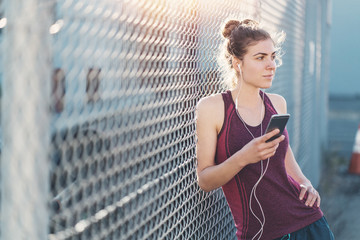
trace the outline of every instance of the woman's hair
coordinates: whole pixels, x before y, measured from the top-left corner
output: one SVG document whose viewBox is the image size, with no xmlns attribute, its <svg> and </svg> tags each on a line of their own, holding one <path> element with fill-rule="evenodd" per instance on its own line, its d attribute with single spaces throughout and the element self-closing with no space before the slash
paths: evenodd
<svg viewBox="0 0 360 240">
<path fill-rule="evenodd" d="M 218 61 L 224 76 L 224 82 L 228 87 L 233 88 L 237 85 L 237 77 L 238 73 L 233 69 L 232 60 L 232 56 L 242 60 L 244 56 L 247 52 L 249 46 L 252 46 L 256 44 L 260 41 L 271 39 L 274 43 L 275 47 L 277 51 L 277 56 L 278 64 L 276 65 L 281 65 L 281 60 L 279 54 L 281 44 L 284 40 L 285 34 L 282 32 L 274 37 L 271 36 L 270 33 L 260 27 L 258 22 L 250 19 L 246 19 L 242 21 L 234 20 L 228 20 L 222 28 L 222 35 L 225 39 L 224 46 L 222 46 Z"/>
</svg>

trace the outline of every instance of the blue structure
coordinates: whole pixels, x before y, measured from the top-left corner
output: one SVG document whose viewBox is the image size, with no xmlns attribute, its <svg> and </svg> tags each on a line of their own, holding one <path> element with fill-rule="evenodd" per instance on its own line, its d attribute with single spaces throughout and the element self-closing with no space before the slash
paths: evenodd
<svg viewBox="0 0 360 240">
<path fill-rule="evenodd" d="M 360 25 L 360 18 L 359 14 L 360 10 L 360 2 L 355 0 L 333 0 L 333 20 L 331 34 L 331 45 L 330 56 L 331 62 L 329 91 L 331 95 L 344 95 L 348 96 L 355 95 L 360 95 L 360 78 L 359 73 L 360 61 L 359 57 L 360 53 L 359 43 L 360 33 L 358 29 Z"/>
<path fill-rule="evenodd" d="M 331 34 L 330 65 L 329 104 L 329 123 L 328 134 L 329 138 L 328 153 L 342 157 L 346 160 L 350 160 L 354 144 L 355 137 L 360 121 L 360 79 L 359 72 L 360 62 L 359 58 L 360 52 L 359 44 L 360 32 L 358 30 L 360 23 L 360 1 L 348 0 L 341 1 L 337 0 L 333 0 L 333 20 Z"/>
</svg>

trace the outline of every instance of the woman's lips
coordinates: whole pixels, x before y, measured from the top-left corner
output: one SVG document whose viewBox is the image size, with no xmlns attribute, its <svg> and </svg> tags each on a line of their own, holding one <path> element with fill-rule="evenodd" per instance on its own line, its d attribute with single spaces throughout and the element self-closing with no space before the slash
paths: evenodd
<svg viewBox="0 0 360 240">
<path fill-rule="evenodd" d="M 271 79 L 275 76 L 273 74 L 269 74 L 268 75 L 264 75 L 262 76 L 267 79 Z"/>
</svg>

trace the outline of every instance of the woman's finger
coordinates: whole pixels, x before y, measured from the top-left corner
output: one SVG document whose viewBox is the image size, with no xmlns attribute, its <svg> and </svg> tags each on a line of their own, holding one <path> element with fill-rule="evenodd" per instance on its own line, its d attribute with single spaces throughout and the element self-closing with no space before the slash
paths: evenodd
<svg viewBox="0 0 360 240">
<path fill-rule="evenodd" d="M 264 160 L 273 156 L 274 151 L 270 150 L 272 149 L 268 149 L 264 151 L 263 151 L 261 155 L 262 160 Z"/>
<path fill-rule="evenodd" d="M 320 195 L 318 195 L 317 202 L 317 207 L 320 207 L 320 204 L 321 200 Z"/>
<path fill-rule="evenodd" d="M 303 200 L 304 197 L 306 192 L 307 192 L 307 187 L 305 185 L 301 184 L 300 185 L 301 189 L 299 197 L 300 200 Z"/>
<path fill-rule="evenodd" d="M 280 132 L 280 130 L 278 129 L 276 129 L 264 135 L 263 135 L 262 139 L 264 143 L 265 142 Z"/>
<path fill-rule="evenodd" d="M 315 193 L 309 193 L 308 196 L 308 198 L 305 204 L 306 204 L 306 206 L 312 207 L 317 199 L 317 194 Z"/>
</svg>

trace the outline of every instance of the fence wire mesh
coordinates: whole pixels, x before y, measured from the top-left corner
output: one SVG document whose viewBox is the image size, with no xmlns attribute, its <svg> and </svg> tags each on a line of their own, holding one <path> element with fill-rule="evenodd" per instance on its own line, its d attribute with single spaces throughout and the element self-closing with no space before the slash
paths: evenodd
<svg viewBox="0 0 360 240">
<path fill-rule="evenodd" d="M 235 229 L 231 215 L 221 190 L 206 193 L 200 190 L 196 182 L 195 135 L 194 111 L 197 102 L 201 97 L 224 90 L 216 62 L 216 58 L 221 40 L 219 32 L 221 23 L 230 16 L 240 19 L 243 15 L 267 22 L 274 30 L 283 29 L 287 32 L 288 40 L 284 46 L 286 53 L 283 66 L 279 71 L 273 90 L 287 97 L 290 112 L 295 120 L 289 130 L 297 144 L 306 148 L 295 147 L 295 152 L 300 158 L 300 162 L 317 155 L 316 151 L 308 151 L 300 138 L 300 129 L 307 129 L 303 135 L 307 137 L 312 129 L 304 128 L 316 118 L 311 114 L 317 110 L 310 104 L 321 91 L 310 80 L 315 78 L 305 64 L 314 54 L 306 47 L 316 33 L 305 23 L 310 1 L 295 1 L 277 0 L 275 5 L 273 1 L 249 0 L 225 0 L 220 2 L 213 0 L 180 1 L 174 0 L 101 0 L 31 0 L 35 12 L 46 9 L 50 14 L 49 20 L 53 24 L 44 25 L 51 39 L 51 47 L 45 47 L 52 52 L 51 67 L 42 66 L 53 73 L 48 81 L 51 100 L 44 100 L 50 115 L 50 126 L 47 130 L 49 148 L 44 143 L 44 152 L 49 153 L 47 159 L 50 169 L 39 167 L 38 171 L 48 171 L 49 194 L 44 197 L 38 196 L 38 202 L 48 201 L 49 213 L 44 212 L 40 219 L 48 219 L 49 223 L 38 224 L 37 229 L 47 229 L 49 239 L 222 239 L 235 239 Z M 19 121 L 28 122 L 28 114 L 34 114 L 41 100 L 29 99 L 26 111 L 23 116 L 17 109 L 2 110 L 2 115 L 12 112 L 20 117 Z M 29 143 L 18 143 L 16 149 L 8 152 L 0 161 L 12 162 L 14 152 L 33 147 L 29 139 Z M 47 91 L 42 93 L 18 94 L 8 98 L 7 103 L 20 98 L 25 101 L 31 96 L 36 99 Z M 302 95 L 301 81 L 307 76 L 306 86 L 312 90 L 312 94 Z M 1 225 L 4 226 L 4 208 L 9 207 L 3 202 L 5 191 L 1 188 L 2 200 Z M 322 39 L 318 36 L 314 45 L 317 51 L 322 51 Z M 317 135 L 313 137 L 313 146 L 321 146 L 322 139 Z M 27 179 L 19 175 L 17 180 L 8 184 L 16 188 L 16 182 L 21 181 L 26 184 Z M 327 29 L 324 20 L 319 16 L 318 29 Z M 16 38 L 21 36 L 22 29 L 9 30 Z M 312 66 L 317 71 L 322 72 L 315 64 L 321 62 L 321 53 Z M 4 18 L 9 10 L 0 0 L 0 9 L 4 9 Z M 316 8 L 327 7 L 328 1 L 320 1 Z M 20 0 L 8 0 L 7 6 L 15 6 Z M 42 120 L 38 120 L 34 128 L 46 127 Z M 19 216 L 26 216 L 34 213 L 23 209 Z M 11 74 L 5 75 L 4 82 L 12 81 Z M 33 63 L 39 60 L 36 55 L 28 60 Z M 2 122 L 2 129 L 9 127 L 9 122 Z M 307 17 L 313 18 L 318 14 L 312 11 Z M 8 36 L 0 31 L 0 41 Z M 34 49 L 30 42 L 22 48 Z M 30 177 L 41 179 L 34 171 Z M 13 51 L 8 44 L 9 50 L 2 47 L 2 51 Z M 31 65 L 25 64 L 25 69 L 31 69 Z M 0 73 L 7 71 L 3 66 Z M 316 80 L 320 81 L 321 73 Z"/>
<path fill-rule="evenodd" d="M 221 193 L 205 194 L 200 191 L 196 184 L 194 141 L 194 110 L 197 100 L 204 95 L 222 90 L 215 67 L 217 47 L 220 41 L 218 24 L 232 8 L 234 12 L 245 5 L 253 6 L 245 1 L 237 6 L 235 1 L 226 3 L 220 8 L 216 2 L 200 1 L 130 1 L 119 2 L 57 1 L 58 14 L 55 18 L 57 24 L 61 23 L 62 29 L 54 35 L 55 57 L 55 83 L 67 89 L 55 90 L 61 98 L 54 99 L 56 115 L 52 146 L 51 192 L 56 200 L 50 226 L 50 237 L 54 239 L 71 239 L 75 237 L 101 239 L 228 239 L 235 235 L 232 219 Z"/>
</svg>

